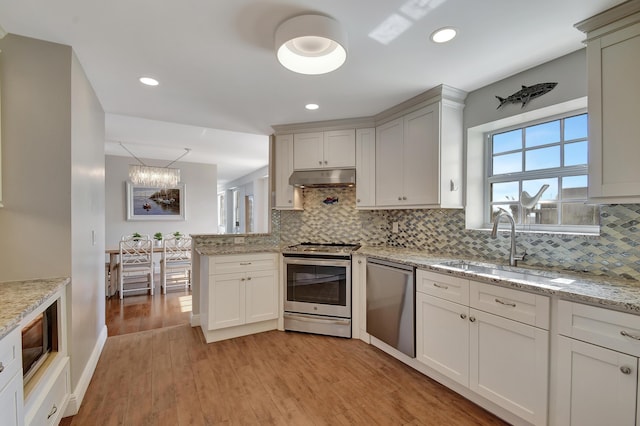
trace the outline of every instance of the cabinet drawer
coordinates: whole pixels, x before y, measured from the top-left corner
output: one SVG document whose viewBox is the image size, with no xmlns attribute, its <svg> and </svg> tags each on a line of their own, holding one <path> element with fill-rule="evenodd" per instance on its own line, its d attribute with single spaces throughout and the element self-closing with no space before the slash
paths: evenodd
<svg viewBox="0 0 640 426">
<path fill-rule="evenodd" d="M 19 327 L 18 327 L 0 341 L 0 363 L 1 367 L 0 378 L 0 391 L 4 388 L 17 371 L 21 368 L 21 332 Z"/>
<path fill-rule="evenodd" d="M 469 300 L 469 281 L 465 279 L 448 275 L 421 270 L 417 270 L 417 276 L 416 291 L 468 306 Z"/>
<path fill-rule="evenodd" d="M 550 302 L 548 297 L 488 284 L 470 281 L 470 306 L 477 309 L 537 327 L 549 330 L 549 304 Z"/>
<path fill-rule="evenodd" d="M 273 269 L 277 269 L 277 254 L 273 253 L 261 253 L 263 254 L 239 255 L 230 255 L 214 256 L 210 258 L 210 264 L 209 273 L 213 274 L 243 272 Z"/>
<path fill-rule="evenodd" d="M 640 316 L 562 300 L 558 304 L 558 332 L 563 335 L 635 356 L 640 356 Z"/>
<path fill-rule="evenodd" d="M 35 414 L 28 425 L 38 426 L 45 425 L 57 425 L 62 417 L 65 407 L 67 398 L 69 394 L 69 379 L 68 375 L 69 369 L 68 361 L 54 379 L 52 385 L 48 390 L 41 403 L 36 410 Z"/>
</svg>

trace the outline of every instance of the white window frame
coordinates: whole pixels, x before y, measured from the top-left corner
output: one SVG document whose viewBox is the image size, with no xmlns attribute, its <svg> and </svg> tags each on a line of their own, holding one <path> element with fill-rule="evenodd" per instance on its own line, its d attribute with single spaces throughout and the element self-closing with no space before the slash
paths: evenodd
<svg viewBox="0 0 640 426">
<path fill-rule="evenodd" d="M 492 206 L 504 204 L 500 202 L 491 202 L 491 184 L 494 183 L 520 181 L 519 193 L 522 191 L 522 181 L 536 179 L 555 178 L 586 175 L 588 180 L 588 164 L 529 171 L 518 172 L 501 174 L 496 176 L 492 176 L 493 158 L 491 139 L 493 135 L 568 118 L 587 113 L 586 107 L 576 110 L 568 111 L 528 121 L 524 121 L 513 125 L 494 129 L 484 134 L 484 149 L 485 173 L 483 186 L 484 192 L 484 227 L 491 228 Z M 532 232 L 578 234 L 599 234 L 599 225 L 536 224 L 520 224 L 515 225 L 519 232 Z M 561 219 L 563 203 L 581 201 L 587 203 L 587 199 L 575 200 L 576 199 L 567 200 L 559 199 L 552 204 L 557 204 L 559 213 Z M 560 155 L 562 160 L 564 153 L 564 139 L 559 143 L 550 144 L 547 146 L 560 146 Z M 522 147 L 519 151 L 523 153 L 522 160 L 524 165 L 526 148 Z M 544 144 L 531 149 L 544 148 Z M 501 227 L 506 226 L 501 223 Z M 576 142 L 573 140 L 568 143 Z"/>
</svg>

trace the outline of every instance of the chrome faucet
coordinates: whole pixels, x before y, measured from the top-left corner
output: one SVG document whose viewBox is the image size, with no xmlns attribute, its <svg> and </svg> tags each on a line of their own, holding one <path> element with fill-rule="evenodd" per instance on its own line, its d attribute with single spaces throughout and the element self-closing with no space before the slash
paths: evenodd
<svg viewBox="0 0 640 426">
<path fill-rule="evenodd" d="M 526 254 L 526 250 L 520 255 L 516 255 L 516 242 L 515 225 L 515 221 L 512 214 L 508 211 L 503 208 L 498 207 L 498 212 L 494 218 L 493 227 L 491 234 L 491 238 L 495 239 L 497 236 L 498 227 L 500 220 L 503 216 L 507 218 L 510 224 L 510 229 L 511 245 L 509 259 L 509 266 L 517 266 L 517 261 L 524 260 Z"/>
</svg>

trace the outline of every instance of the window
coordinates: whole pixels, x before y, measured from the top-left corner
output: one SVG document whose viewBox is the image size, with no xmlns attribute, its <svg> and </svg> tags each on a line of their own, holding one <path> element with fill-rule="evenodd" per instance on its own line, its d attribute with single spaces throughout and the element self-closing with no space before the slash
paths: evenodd
<svg viewBox="0 0 640 426">
<path fill-rule="evenodd" d="M 587 205 L 588 172 L 587 113 L 573 113 L 549 121 L 535 122 L 514 128 L 501 129 L 487 134 L 488 174 L 485 185 L 488 203 L 486 214 L 487 222 L 492 222 L 499 207 L 511 212 L 519 228 L 529 230 L 568 232 L 597 232 L 599 221 L 599 210 L 597 205 Z M 529 202 L 542 190 L 539 200 L 533 204 Z"/>
</svg>

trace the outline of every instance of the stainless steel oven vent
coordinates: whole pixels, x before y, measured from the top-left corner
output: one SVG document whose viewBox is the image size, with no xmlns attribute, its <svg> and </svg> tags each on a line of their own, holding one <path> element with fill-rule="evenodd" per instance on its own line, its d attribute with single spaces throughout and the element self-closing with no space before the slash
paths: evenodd
<svg viewBox="0 0 640 426">
<path fill-rule="evenodd" d="M 298 187 L 342 187 L 355 186 L 356 180 L 355 182 L 356 173 L 355 169 L 326 169 L 324 170 L 294 171 L 289 179 L 289 184 Z"/>
</svg>

